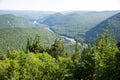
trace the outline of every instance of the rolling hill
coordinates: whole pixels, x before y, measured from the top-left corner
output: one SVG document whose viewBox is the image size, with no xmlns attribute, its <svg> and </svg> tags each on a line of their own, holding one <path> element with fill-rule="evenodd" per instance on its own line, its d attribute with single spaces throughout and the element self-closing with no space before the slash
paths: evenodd
<svg viewBox="0 0 120 80">
<path fill-rule="evenodd" d="M 4 15 L 0 15 L 0 28 L 8 28 L 12 27 L 10 28 L 19 27 L 33 27 L 34 26 L 33 23 L 22 17 L 19 17 L 12 14 L 2 14 Z"/>
<path fill-rule="evenodd" d="M 54 33 L 48 30 L 48 26 L 43 24 L 34 24 L 30 21 L 22 17 L 19 17 L 12 14 L 3 14 L 5 15 L 0 15 L 0 51 L 6 51 L 6 48 L 9 47 L 15 49 L 17 49 L 24 48 L 24 50 L 27 43 L 27 39 L 30 37 L 34 38 L 37 34 L 40 35 L 41 40 L 41 44 L 45 47 L 49 47 L 54 42 L 55 38 L 59 37 L 59 35 L 57 35 Z M 71 47 L 73 51 L 74 49 L 73 50 L 74 46 L 74 45 L 70 43 L 72 42 L 64 39 L 62 39 L 63 41 L 64 44 L 65 42 L 65 46 L 66 48 L 71 50 Z"/>
<path fill-rule="evenodd" d="M 87 32 L 86 31 L 85 42 L 89 43 L 87 42 L 93 43 L 96 38 L 96 35 L 101 35 L 99 34 L 103 33 L 107 26 L 107 23 L 108 25 L 109 23 L 108 28 L 110 31 L 111 35 L 113 35 L 119 43 L 120 39 L 120 34 L 119 36 L 120 32 L 120 13 L 119 13 L 115 15 L 114 15 L 111 17 L 103 21 Z"/>
<path fill-rule="evenodd" d="M 100 12 L 89 11 L 85 12 L 73 12 L 68 14 L 56 13 L 50 16 L 45 20 L 41 23 L 44 24 L 51 26 L 50 28 L 55 31 L 55 32 L 59 34 L 64 35 L 71 37 L 79 37 L 79 41 L 84 36 L 86 32 L 90 30 L 90 29 L 94 27 L 101 22 L 114 15 L 118 13 L 120 11 L 110 11 Z M 39 21 L 38 21 L 39 23 L 41 22 Z"/>
<path fill-rule="evenodd" d="M 23 47 L 24 49 L 27 43 L 27 39 L 30 37 L 34 38 L 36 34 L 40 35 L 42 45 L 45 47 L 50 46 L 48 45 L 52 44 L 56 37 L 56 35 L 50 32 L 43 28 L 4 28 L 0 29 L 0 47 L 1 51 L 5 51 L 8 45 L 11 49 L 12 48 L 18 49 Z"/>
<path fill-rule="evenodd" d="M 12 14 L 3 14 L 5 15 L 0 15 L 0 47 L 1 51 L 5 51 L 7 46 L 10 46 L 8 47 L 18 49 L 23 47 L 24 49 L 25 47 L 27 42 L 27 38 L 31 37 L 35 37 L 36 34 L 40 35 L 41 39 L 41 43 L 44 43 L 41 45 L 45 46 L 49 46 L 48 45 L 52 44 L 56 37 L 57 36 L 44 28 L 48 26 L 42 25 L 39 24 L 39 25 L 34 24 L 28 20 L 24 18 L 16 16 Z"/>
</svg>

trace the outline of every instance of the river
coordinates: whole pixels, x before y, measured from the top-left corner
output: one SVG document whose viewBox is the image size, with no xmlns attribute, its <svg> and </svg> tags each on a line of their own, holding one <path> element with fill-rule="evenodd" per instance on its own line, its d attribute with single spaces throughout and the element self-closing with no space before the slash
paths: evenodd
<svg viewBox="0 0 120 80">
<path fill-rule="evenodd" d="M 72 38 L 58 34 L 60 37 L 70 41 L 74 44 L 76 43 L 75 39 L 73 38 Z M 55 33 L 53 30 L 48 27 L 45 27 L 45 29 L 53 33 Z M 80 41 L 78 44 L 81 45 Z"/>
<path fill-rule="evenodd" d="M 66 37 L 68 36 L 58 34 L 61 38 L 63 38 L 70 41 L 74 44 L 76 43 L 76 42 L 74 38 Z M 51 29 L 49 27 L 45 27 L 45 29 L 53 33 L 57 34 L 57 33 L 56 33 Z M 40 24 L 38 23 L 37 22 L 37 21 L 32 22 L 35 24 Z M 80 41 L 78 44 L 81 45 Z M 86 46 L 88 45 L 84 43 Z"/>
</svg>

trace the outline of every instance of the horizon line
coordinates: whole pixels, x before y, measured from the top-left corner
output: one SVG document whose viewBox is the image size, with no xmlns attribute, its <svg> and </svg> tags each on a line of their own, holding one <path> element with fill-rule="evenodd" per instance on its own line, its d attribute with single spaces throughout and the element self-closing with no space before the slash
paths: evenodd
<svg viewBox="0 0 120 80">
<path fill-rule="evenodd" d="M 0 9 L 0 11 L 37 11 L 50 12 L 60 12 L 73 11 L 93 11 L 98 12 L 111 11 L 120 11 L 120 10 L 65 10 L 61 11 L 49 10 L 35 10 L 23 9 Z"/>
</svg>

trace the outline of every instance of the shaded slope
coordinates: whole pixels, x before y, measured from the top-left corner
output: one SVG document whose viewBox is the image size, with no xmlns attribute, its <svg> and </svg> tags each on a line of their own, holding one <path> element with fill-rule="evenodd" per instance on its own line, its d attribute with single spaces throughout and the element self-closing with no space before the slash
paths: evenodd
<svg viewBox="0 0 120 80">
<path fill-rule="evenodd" d="M 99 34 L 103 33 L 106 28 L 107 24 L 109 24 L 108 29 L 109 27 L 110 32 L 114 37 L 115 35 L 116 40 L 119 41 L 120 41 L 120 13 L 117 14 L 111 17 L 97 25 L 95 25 L 97 26 L 93 28 L 87 32 L 85 37 L 85 39 L 86 37 L 85 42 L 89 43 L 87 42 L 93 43 L 96 38 L 96 35 L 101 35 Z"/>
</svg>

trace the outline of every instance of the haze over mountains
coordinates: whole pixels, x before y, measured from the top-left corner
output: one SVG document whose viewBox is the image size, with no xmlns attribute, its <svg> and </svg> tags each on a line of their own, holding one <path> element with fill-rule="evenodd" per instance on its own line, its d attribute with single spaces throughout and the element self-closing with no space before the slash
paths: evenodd
<svg viewBox="0 0 120 80">
<path fill-rule="evenodd" d="M 57 12 L 53 12 L 31 11 L 7 11 L 1 10 L 0 13 L 0 33 L 1 33 L 0 37 L 1 41 L 0 45 L 4 45 L 5 42 L 6 44 L 7 45 L 11 45 L 13 44 L 9 44 L 15 41 L 19 41 L 15 43 L 20 43 L 22 40 L 24 45 L 28 37 L 27 36 L 33 35 L 32 36 L 32 37 L 36 35 L 34 34 L 40 34 L 43 43 L 48 44 L 53 42 L 56 37 L 56 35 L 63 36 L 67 37 L 68 38 L 76 39 L 77 38 L 79 42 L 92 43 L 93 43 L 96 38 L 96 34 L 101 34 L 104 30 L 109 20 L 110 20 L 110 29 L 115 36 L 118 42 L 120 39 L 119 34 L 118 36 L 120 29 L 119 30 L 120 22 L 120 11 L 105 11 L 101 12 L 91 11 L 73 11 Z M 51 32 L 47 29 L 45 28 L 48 28 L 54 32 Z M 70 47 L 72 45 L 68 44 L 66 44 Z M 15 45 L 13 45 L 13 47 L 17 46 Z M 18 34 L 19 38 L 17 36 Z M 22 44 L 18 45 L 21 46 L 21 45 Z M 67 42 L 66 40 L 65 42 Z M 5 41 L 4 40 L 5 38 Z"/>
</svg>

